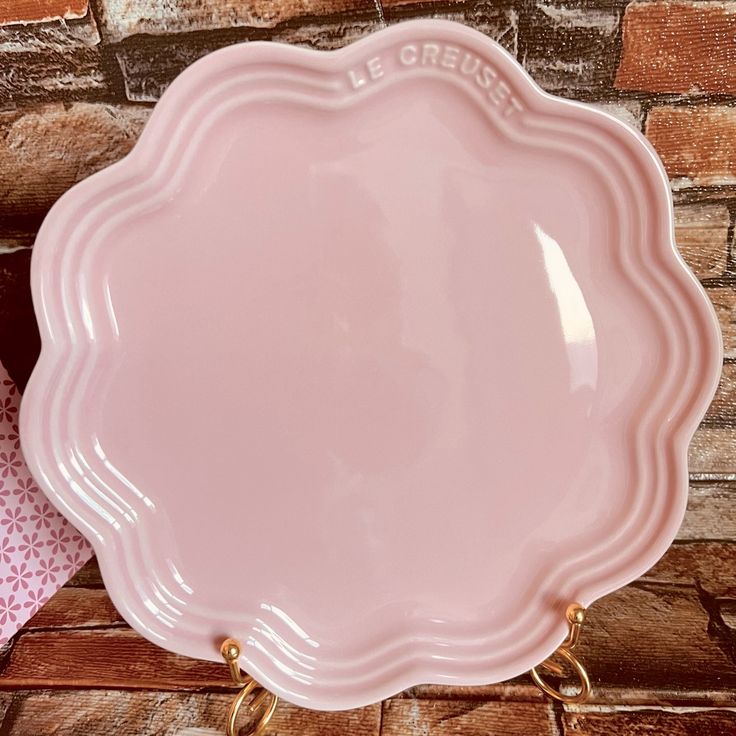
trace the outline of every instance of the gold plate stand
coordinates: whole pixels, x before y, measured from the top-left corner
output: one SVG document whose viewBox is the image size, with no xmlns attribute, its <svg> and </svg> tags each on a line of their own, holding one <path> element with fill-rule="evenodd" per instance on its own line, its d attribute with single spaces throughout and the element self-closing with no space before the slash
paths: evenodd
<svg viewBox="0 0 736 736">
<path fill-rule="evenodd" d="M 577 704 L 586 701 L 590 694 L 591 688 L 589 677 L 585 668 L 572 651 L 578 642 L 585 617 L 585 609 L 580 603 L 573 603 L 568 606 L 566 613 L 569 629 L 568 635 L 552 656 L 530 670 L 532 679 L 538 688 L 550 697 L 564 703 Z M 539 670 L 558 677 L 564 677 L 564 671 L 551 659 L 556 656 L 562 658 L 573 669 L 579 681 L 579 691 L 570 695 L 564 693 L 548 684 L 540 674 Z"/>
<path fill-rule="evenodd" d="M 248 676 L 244 676 L 239 667 L 240 647 L 239 643 L 233 639 L 226 639 L 223 643 L 220 650 L 223 657 L 229 668 L 232 682 L 241 689 L 232 702 L 228 711 L 226 726 L 226 736 L 260 736 L 266 729 L 276 709 L 278 702 L 278 697 L 262 687 L 252 678 Z M 250 722 L 250 730 L 245 731 L 237 728 L 238 715 L 246 702 L 245 709 Z"/>
<path fill-rule="evenodd" d="M 572 652 L 578 642 L 585 617 L 585 608 L 576 602 L 567 607 L 566 613 L 569 629 L 568 635 L 553 655 L 530 671 L 532 679 L 539 689 L 550 697 L 565 703 L 582 703 L 589 697 L 591 689 L 590 681 L 586 669 Z M 233 683 L 240 689 L 229 708 L 226 725 L 226 736 L 260 736 L 266 729 L 277 707 L 278 697 L 262 687 L 252 678 L 242 674 L 238 662 L 241 650 L 239 643 L 233 639 L 226 639 L 221 646 L 221 653 L 229 668 Z M 571 694 L 566 694 L 547 683 L 540 673 L 541 671 L 559 678 L 564 677 L 564 670 L 552 660 L 554 656 L 561 658 L 570 666 L 577 676 L 579 683 L 579 690 Z M 250 730 L 237 729 L 237 721 L 241 709 L 245 710 L 249 719 Z"/>
</svg>

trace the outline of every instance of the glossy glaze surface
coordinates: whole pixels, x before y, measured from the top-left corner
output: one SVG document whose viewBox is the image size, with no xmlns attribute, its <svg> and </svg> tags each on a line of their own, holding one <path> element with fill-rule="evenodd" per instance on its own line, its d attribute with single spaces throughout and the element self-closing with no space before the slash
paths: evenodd
<svg viewBox="0 0 736 736">
<path fill-rule="evenodd" d="M 719 332 L 707 298 L 674 251 L 667 178 L 644 139 L 605 114 L 542 94 L 507 53 L 479 33 L 446 21 L 403 22 L 339 52 L 320 53 L 260 42 L 224 49 L 193 65 L 165 93 L 133 154 L 64 195 L 45 221 L 34 252 L 33 285 L 44 348 L 23 402 L 23 447 L 38 482 L 94 544 L 112 599 L 132 626 L 159 645 L 197 658 L 218 659 L 219 641 L 230 635 L 244 642 L 243 668 L 292 703 L 323 709 L 360 706 L 421 682 L 469 684 L 502 680 L 527 670 L 552 651 L 565 634 L 564 609 L 574 599 L 585 604 L 640 575 L 666 550 L 681 520 L 687 493 L 686 447 L 716 385 L 720 362 Z M 206 385 L 210 399 L 192 401 Z"/>
</svg>

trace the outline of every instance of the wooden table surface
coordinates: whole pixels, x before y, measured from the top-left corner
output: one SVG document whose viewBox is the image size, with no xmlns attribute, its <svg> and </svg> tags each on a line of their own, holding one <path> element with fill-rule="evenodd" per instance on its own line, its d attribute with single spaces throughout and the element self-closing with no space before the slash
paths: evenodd
<svg viewBox="0 0 736 736">
<path fill-rule="evenodd" d="M 181 69 L 209 50 L 241 40 L 272 39 L 331 49 L 402 18 L 433 15 L 465 21 L 503 43 L 546 90 L 601 106 L 647 134 L 664 161 L 672 181 L 678 246 L 714 301 L 721 321 L 726 355 L 720 390 L 690 449 L 691 491 L 687 517 L 674 545 L 656 567 L 637 581 L 591 607 L 579 651 L 593 678 L 593 697 L 583 706 L 563 706 L 543 698 L 526 675 L 504 684 L 472 688 L 418 687 L 380 704 L 352 712 L 316 713 L 281 705 L 269 733 L 299 736 L 445 736 L 542 736 L 623 734 L 657 736 L 736 734 L 736 266 L 731 251 L 736 213 L 736 1 L 500 0 L 496 2 L 413 2 L 409 0 L 91 0 L 0 0 L 0 359 L 22 386 L 39 351 L 27 282 L 30 251 L 36 229 L 52 202 L 73 183 L 128 152 L 161 92 Z M 0 654 L 0 736 L 142 736 L 221 728 L 230 696 L 225 668 L 168 654 L 139 637 L 121 620 L 106 594 L 94 561 L 45 605 Z"/>
</svg>

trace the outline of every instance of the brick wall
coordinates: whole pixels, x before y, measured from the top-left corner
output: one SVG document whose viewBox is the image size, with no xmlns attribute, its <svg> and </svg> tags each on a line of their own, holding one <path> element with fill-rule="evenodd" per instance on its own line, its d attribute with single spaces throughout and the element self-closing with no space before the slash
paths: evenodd
<svg viewBox="0 0 736 736">
<path fill-rule="evenodd" d="M 735 305 L 729 247 L 736 204 L 736 3 L 703 1 L 523 0 L 416 2 L 409 0 L 15 0 L 0 0 L 0 358 L 22 384 L 37 352 L 34 322 L 24 287 L 35 229 L 54 200 L 75 182 L 124 155 L 134 143 L 153 103 L 179 71 L 210 50 L 239 41 L 271 39 L 324 49 L 336 48 L 381 26 L 405 18 L 430 15 L 464 21 L 496 39 L 514 53 L 541 86 L 554 93 L 592 102 L 645 132 L 659 152 L 671 177 L 677 210 L 679 244 L 692 267 L 714 291 L 727 335 L 732 334 Z"/>
<path fill-rule="evenodd" d="M 554 93 L 595 103 L 646 133 L 662 157 L 671 176 L 677 208 L 679 242 L 692 267 L 715 288 L 728 334 L 735 314 L 728 246 L 736 203 L 733 188 L 736 182 L 736 3 L 680 0 L 623 2 L 618 0 L 497 0 L 490 2 L 382 0 L 0 0 L 0 351 L 0 358 L 23 384 L 38 350 L 30 304 L 24 289 L 33 234 L 51 203 L 70 185 L 125 154 L 134 143 L 152 105 L 179 71 L 210 50 L 239 41 L 269 39 L 326 49 L 338 47 L 388 23 L 405 18 L 430 15 L 464 21 L 496 39 L 514 53 L 541 86 Z"/>
</svg>

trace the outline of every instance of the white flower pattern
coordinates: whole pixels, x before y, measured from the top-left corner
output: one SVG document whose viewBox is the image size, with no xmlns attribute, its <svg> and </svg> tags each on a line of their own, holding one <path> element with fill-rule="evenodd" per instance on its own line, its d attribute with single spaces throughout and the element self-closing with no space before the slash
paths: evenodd
<svg viewBox="0 0 736 736">
<path fill-rule="evenodd" d="M 0 364 L 0 472 L 0 522 L 0 646 L 7 642 L 53 593 L 67 581 L 92 555 L 89 545 L 63 517 L 53 510 L 35 484 L 21 454 L 16 423 L 20 399 L 16 386 Z"/>
</svg>

